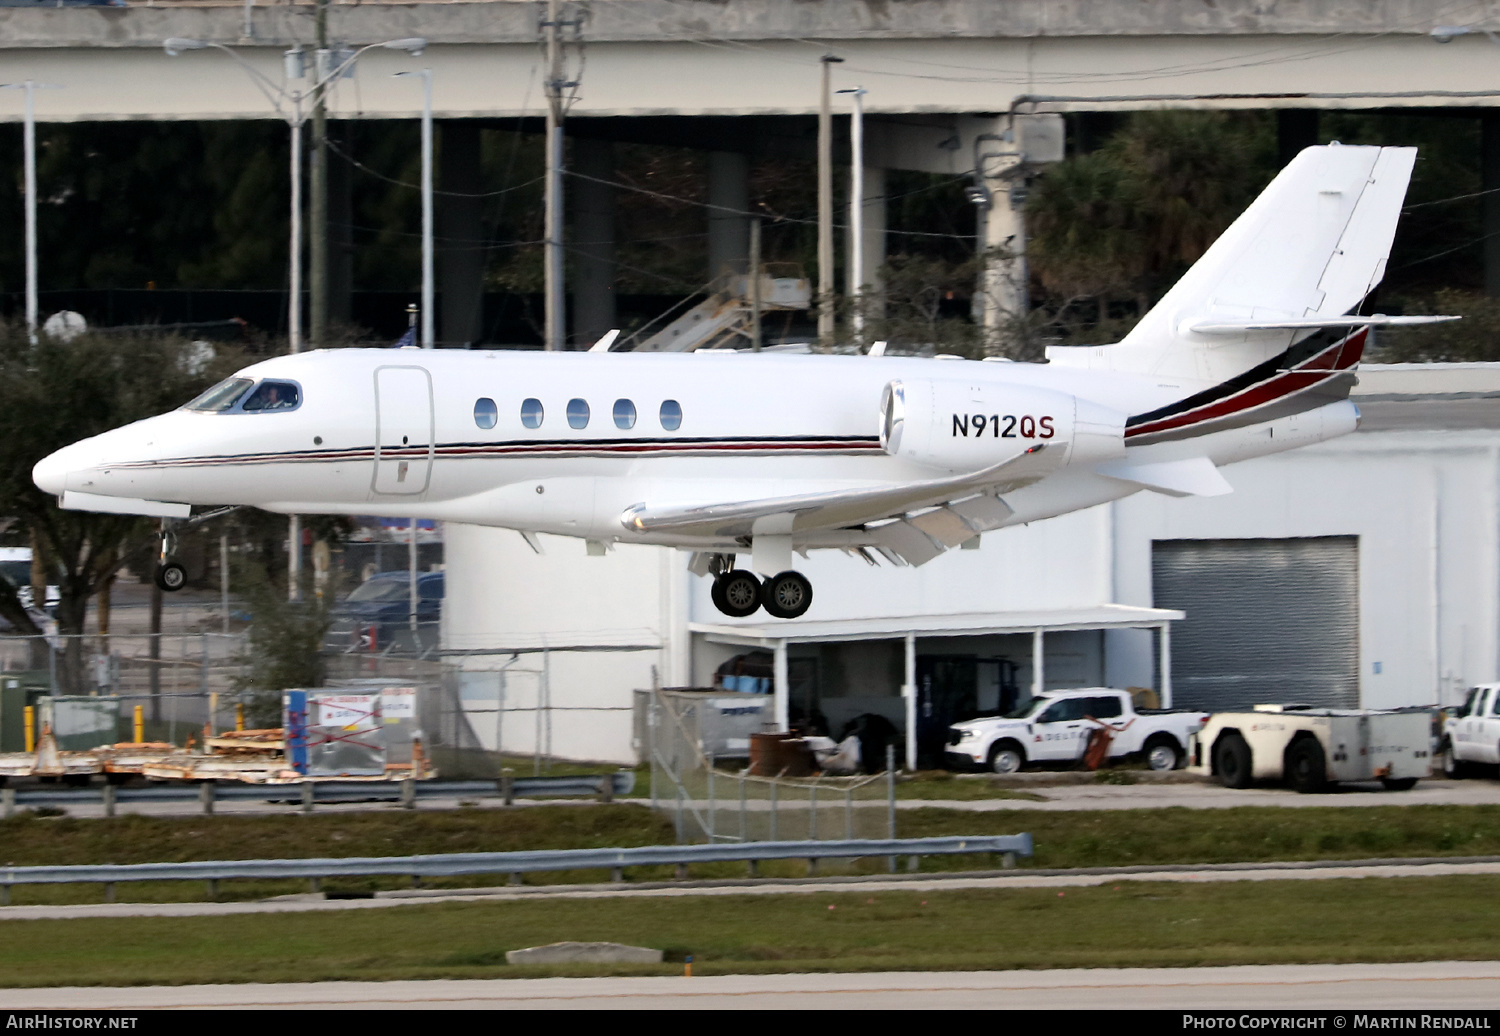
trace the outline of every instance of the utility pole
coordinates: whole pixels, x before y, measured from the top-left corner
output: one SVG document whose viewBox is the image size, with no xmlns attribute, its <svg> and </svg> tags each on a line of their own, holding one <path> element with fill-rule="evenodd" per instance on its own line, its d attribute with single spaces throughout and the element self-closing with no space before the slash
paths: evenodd
<svg viewBox="0 0 1500 1036">
<path fill-rule="evenodd" d="M 563 203 L 563 125 L 568 101 L 564 95 L 578 85 L 565 79 L 560 0 L 547 0 L 546 16 L 542 26 L 547 66 L 545 87 L 547 106 L 544 149 L 546 165 L 544 193 L 545 211 L 544 249 L 545 303 L 544 348 L 550 352 L 566 348 L 566 300 L 563 243 L 564 224 Z M 576 18 L 567 23 L 576 33 L 582 23 Z"/>
<path fill-rule="evenodd" d="M 309 195 L 310 210 L 309 261 L 309 343 L 314 349 L 323 346 L 326 340 L 329 306 L 328 281 L 328 159 L 326 143 L 327 127 L 326 97 L 331 84 L 324 85 L 324 80 L 336 71 L 335 55 L 329 50 L 327 25 L 329 0 L 317 0 L 315 21 L 316 39 L 314 77 L 316 85 L 313 100 Z"/>
<path fill-rule="evenodd" d="M 828 53 L 821 58 L 821 88 L 817 143 L 818 163 L 818 335 L 820 344 L 826 347 L 833 344 L 835 331 L 834 256 L 833 231 L 831 100 L 831 66 L 844 60 Z"/>
<path fill-rule="evenodd" d="M 761 254 L 761 233 L 762 229 L 760 217 L 756 215 L 750 220 L 749 255 L 749 275 L 748 292 L 751 308 L 751 346 L 753 353 L 761 350 L 762 331 L 761 325 L 762 317 L 761 276 L 762 259 Z"/>
</svg>

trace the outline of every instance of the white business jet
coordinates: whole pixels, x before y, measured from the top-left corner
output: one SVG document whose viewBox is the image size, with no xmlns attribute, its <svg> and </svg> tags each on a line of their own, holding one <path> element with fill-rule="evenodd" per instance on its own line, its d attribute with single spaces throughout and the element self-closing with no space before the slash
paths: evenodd
<svg viewBox="0 0 1500 1036">
<path fill-rule="evenodd" d="M 986 532 L 1070 512 L 1145 490 L 1180 496 L 1230 493 L 1220 466 L 1348 434 L 1360 416 L 1347 397 L 1370 327 L 1452 318 L 1357 315 L 1384 272 L 1416 150 L 1332 145 L 1304 150 L 1125 339 L 1115 346 L 1048 349 L 1049 364 L 717 351 L 684 354 L 367 350 L 317 351 L 255 363 L 178 410 L 76 443 L 37 463 L 33 480 L 68 508 L 184 519 L 195 505 L 248 505 L 283 513 L 352 513 L 439 519 L 515 529 L 538 550 L 537 532 L 582 538 L 596 554 L 616 543 L 660 544 L 692 551 L 691 571 L 713 577 L 713 602 L 728 616 L 800 617 L 812 601 L 812 586 L 795 568 L 794 554 L 830 548 L 917 566 Z"/>
</svg>

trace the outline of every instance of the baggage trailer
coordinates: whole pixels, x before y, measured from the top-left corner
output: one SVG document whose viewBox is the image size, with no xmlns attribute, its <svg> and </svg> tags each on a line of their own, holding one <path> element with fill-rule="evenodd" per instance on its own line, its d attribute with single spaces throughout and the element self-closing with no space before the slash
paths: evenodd
<svg viewBox="0 0 1500 1036">
<path fill-rule="evenodd" d="M 1283 781 L 1301 793 L 1318 792 L 1332 783 L 1380 780 L 1388 790 L 1407 790 L 1431 773 L 1431 710 L 1338 710 L 1296 705 L 1258 705 L 1250 712 L 1217 713 L 1191 738 L 1189 771 L 1218 778 L 1225 787 L 1244 788 L 1259 780 Z"/>
</svg>

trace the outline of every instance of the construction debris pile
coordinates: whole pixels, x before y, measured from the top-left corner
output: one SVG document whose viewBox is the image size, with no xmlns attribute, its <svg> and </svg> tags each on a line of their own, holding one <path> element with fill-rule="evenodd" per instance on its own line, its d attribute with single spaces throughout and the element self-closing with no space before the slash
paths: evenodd
<svg viewBox="0 0 1500 1036">
<path fill-rule="evenodd" d="M 153 781 L 231 781 L 255 784 L 291 784 L 311 780 L 384 780 L 429 779 L 437 775 L 426 756 L 421 731 L 416 728 L 416 689 L 384 687 L 366 691 L 287 691 L 283 697 L 283 727 L 244 729 L 242 710 L 237 710 L 236 728 L 215 734 L 206 723 L 200 740 L 190 735 L 183 746 L 144 740 L 140 706 L 135 708 L 134 740 L 72 751 L 61 750 L 49 719 L 42 718 L 40 735 L 35 734 L 36 714 L 27 708 L 25 752 L 0 753 L 0 785 L 12 778 L 38 778 L 85 784 L 98 774 L 117 784 L 136 776 Z"/>
</svg>

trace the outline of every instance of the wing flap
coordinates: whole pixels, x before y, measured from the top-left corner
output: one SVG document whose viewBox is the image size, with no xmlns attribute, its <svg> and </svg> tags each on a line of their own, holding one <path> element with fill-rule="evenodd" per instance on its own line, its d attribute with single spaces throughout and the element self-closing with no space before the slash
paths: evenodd
<svg viewBox="0 0 1500 1036">
<path fill-rule="evenodd" d="M 1056 442 L 1034 446 L 1024 454 L 980 471 L 938 479 L 837 490 L 829 492 L 707 505 L 655 506 L 644 503 L 629 508 L 619 518 L 625 529 L 636 532 L 666 531 L 722 537 L 754 535 L 756 520 L 779 515 L 790 516 L 790 527 L 779 531 L 798 532 L 863 525 L 987 492 L 993 494 L 1008 492 L 1039 480 L 1058 468 L 1066 453 L 1066 444 Z M 967 518 L 967 513 L 988 516 L 981 521 L 996 521 L 1002 504 L 968 504 L 969 512 L 955 510 L 955 514 Z"/>
</svg>

